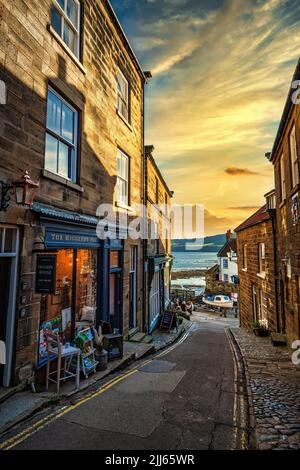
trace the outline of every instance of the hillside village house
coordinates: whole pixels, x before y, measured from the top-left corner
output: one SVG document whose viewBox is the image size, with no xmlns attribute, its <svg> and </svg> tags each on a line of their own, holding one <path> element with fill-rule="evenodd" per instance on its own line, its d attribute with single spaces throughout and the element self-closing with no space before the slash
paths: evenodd
<svg viewBox="0 0 300 470">
<path fill-rule="evenodd" d="M 271 332 L 279 332 L 277 313 L 275 290 L 275 275 L 274 228 L 272 220 L 272 213 L 268 210 L 271 198 L 274 192 L 268 194 L 268 205 L 262 207 L 239 226 L 235 229 L 237 236 L 238 265 L 239 285 L 239 306 L 241 326 L 250 329 L 254 321 L 258 322 Z"/>
<path fill-rule="evenodd" d="M 74 338 L 78 323 L 89 321 L 98 324 L 102 319 L 125 335 L 133 326 L 148 327 L 143 322 L 143 278 L 144 262 L 142 241 L 101 239 L 96 236 L 97 208 L 101 203 L 112 203 L 117 213 L 134 217 L 133 205 L 143 201 L 143 167 L 144 145 L 143 139 L 144 89 L 146 78 L 108 0 L 79 1 L 53 0 L 8 3 L 0 0 L 1 11 L 0 32 L 0 61 L 2 85 L 5 89 L 5 104 L 0 106 L 0 201 L 0 340 L 6 340 L 7 362 L 1 369 L 0 386 L 7 386 L 30 375 L 32 367 L 40 368 L 45 364 L 44 327 L 58 329 L 67 340 Z M 29 174 L 20 183 L 15 194 L 22 198 L 17 202 L 10 187 L 26 170 Z M 159 199 L 171 196 L 159 179 Z M 34 204 L 22 197 L 24 188 L 27 192 L 35 191 Z M 126 235 L 126 228 L 117 220 L 117 231 Z"/>
<path fill-rule="evenodd" d="M 286 333 L 289 343 L 300 338 L 300 228 L 299 205 L 299 164 L 300 142 L 300 111 L 299 104 L 295 104 L 293 100 L 295 89 L 291 87 L 285 106 L 273 147 L 272 152 L 266 155 L 273 164 L 275 176 L 276 208 L 277 231 L 276 229 L 278 270 L 280 314 L 282 318 L 281 332 Z M 300 79 L 300 61 L 299 61 L 292 81 Z M 296 98 L 299 98 L 298 90 Z"/>
<path fill-rule="evenodd" d="M 148 287 L 146 295 L 146 304 L 148 332 L 151 333 L 157 325 L 160 316 L 168 305 L 170 300 L 170 291 L 172 260 L 171 251 L 171 200 L 173 193 L 169 188 L 157 165 L 153 156 L 154 146 L 146 146 L 145 150 L 146 164 L 145 182 L 146 192 L 145 200 L 147 201 L 148 217 L 152 215 L 152 222 L 154 230 L 157 235 L 156 239 L 149 238 L 147 245 L 148 283 Z M 151 222 L 149 217 L 149 234 L 151 230 Z M 151 214 L 151 207 L 153 210 Z"/>
<path fill-rule="evenodd" d="M 206 283 L 206 294 L 223 294 L 236 297 L 238 293 L 238 278 L 237 255 L 237 246 L 236 239 L 232 231 L 228 230 L 226 234 L 226 240 L 223 246 L 219 251 L 217 255 L 218 259 L 218 264 L 216 264 L 206 271 L 205 275 Z"/>
</svg>

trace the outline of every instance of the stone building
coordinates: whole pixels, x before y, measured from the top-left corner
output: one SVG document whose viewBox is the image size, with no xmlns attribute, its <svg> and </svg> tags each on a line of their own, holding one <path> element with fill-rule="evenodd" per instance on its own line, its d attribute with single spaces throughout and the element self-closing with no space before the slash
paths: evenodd
<svg viewBox="0 0 300 470">
<path fill-rule="evenodd" d="M 171 200 L 173 193 L 169 188 L 157 165 L 153 156 L 154 146 L 145 146 L 146 167 L 145 180 L 146 194 L 145 199 L 147 203 L 149 237 L 146 248 L 148 269 L 146 311 L 148 330 L 151 333 L 156 326 L 160 317 L 170 300 L 170 291 L 172 260 L 171 251 Z"/>
<path fill-rule="evenodd" d="M 135 216 L 133 205 L 142 203 L 144 154 L 143 129 L 145 76 L 109 2 L 105 0 L 29 0 L 9 2 L 0 0 L 0 69 L 1 91 L 0 123 L 0 196 L 4 203 L 4 193 L 27 169 L 33 181 L 39 181 L 34 204 L 29 206 L 17 204 L 9 189 L 5 196 L 12 196 L 6 211 L 3 205 L 0 212 L 0 340 L 6 340 L 7 364 L 1 368 L 0 385 L 8 386 L 25 377 L 33 367 L 39 369 L 45 362 L 44 326 L 60 331 L 66 339 L 74 337 L 78 322 L 95 317 L 95 322 L 106 321 L 124 334 L 133 326 L 144 328 L 142 311 L 144 266 L 142 240 L 125 240 L 126 228 L 118 216 Z M 97 209 L 103 203 L 112 205 L 117 215 L 116 222 L 109 225 L 110 237 L 99 238 L 96 233 Z M 114 229 L 125 236 L 115 240 L 112 235 Z"/>
<path fill-rule="evenodd" d="M 272 151 L 266 155 L 274 167 L 275 178 L 277 234 L 278 286 L 279 309 L 281 320 L 281 332 L 286 333 L 289 343 L 300 338 L 300 228 L 299 205 L 299 171 L 300 125 L 299 92 L 295 86 L 291 87 L 284 109 Z M 300 79 L 300 61 L 299 61 L 293 78 L 293 82 Z"/>
<path fill-rule="evenodd" d="M 278 332 L 278 325 L 275 290 L 275 274 L 274 233 L 274 226 L 272 222 L 272 216 L 267 209 L 267 205 L 265 205 L 235 229 L 237 236 L 238 269 L 239 281 L 239 306 L 241 327 L 250 328 L 253 321 L 261 323 L 272 332 Z"/>
</svg>

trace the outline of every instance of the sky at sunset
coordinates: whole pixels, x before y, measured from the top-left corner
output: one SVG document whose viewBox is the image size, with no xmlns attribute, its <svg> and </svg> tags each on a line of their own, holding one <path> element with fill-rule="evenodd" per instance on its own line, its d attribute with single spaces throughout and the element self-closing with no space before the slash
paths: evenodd
<svg viewBox="0 0 300 470">
<path fill-rule="evenodd" d="M 207 235 L 221 233 L 230 228 L 234 228 L 264 202 L 263 195 L 273 187 L 273 170 L 264 155 L 271 149 L 295 67 L 300 53 L 300 0 L 111 0 L 114 8 L 144 70 L 152 70 L 153 78 L 147 87 L 147 116 L 146 143 L 155 145 L 155 157 L 171 189 L 175 191 L 175 203 L 204 204 L 206 211 L 205 230 Z"/>
</svg>

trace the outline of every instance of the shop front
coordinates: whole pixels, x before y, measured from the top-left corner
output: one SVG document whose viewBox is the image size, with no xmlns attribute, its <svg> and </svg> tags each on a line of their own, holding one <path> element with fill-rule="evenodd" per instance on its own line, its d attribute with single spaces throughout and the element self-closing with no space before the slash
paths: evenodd
<svg viewBox="0 0 300 470">
<path fill-rule="evenodd" d="M 47 354 L 44 333 L 45 329 L 60 333 L 63 342 L 72 342 L 79 331 L 86 327 L 94 326 L 99 318 L 101 270 L 101 242 L 97 237 L 95 230 L 84 227 L 71 227 L 59 224 L 55 225 L 44 225 L 45 234 L 45 248 L 43 252 L 37 253 L 36 262 L 36 276 L 35 289 L 36 293 L 41 294 L 40 307 L 40 330 L 38 360 L 38 367 L 43 366 L 47 359 Z"/>
<path fill-rule="evenodd" d="M 159 322 L 159 320 L 165 309 L 165 269 L 167 258 L 165 257 L 154 257 L 149 259 L 149 309 L 148 330 L 150 334 L 152 333 L 157 326 Z"/>
<path fill-rule="evenodd" d="M 46 329 L 59 334 L 64 343 L 73 343 L 81 331 L 105 323 L 105 327 L 112 333 L 122 335 L 123 327 L 123 284 L 124 244 L 123 240 L 101 240 L 97 237 L 96 228 L 97 218 L 51 208 L 35 204 L 34 208 L 39 216 L 39 235 L 40 244 L 36 245 L 35 251 L 36 257 L 35 294 L 40 294 L 40 315 L 38 358 L 38 368 L 43 368 L 47 361 L 47 347 L 44 333 Z"/>
</svg>

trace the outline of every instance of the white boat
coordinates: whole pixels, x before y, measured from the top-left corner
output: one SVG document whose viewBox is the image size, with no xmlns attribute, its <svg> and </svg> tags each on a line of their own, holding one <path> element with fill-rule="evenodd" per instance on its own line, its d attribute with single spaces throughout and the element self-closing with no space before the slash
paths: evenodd
<svg viewBox="0 0 300 470">
<path fill-rule="evenodd" d="M 216 295 L 214 296 L 208 297 L 203 299 L 203 302 L 207 305 L 214 307 L 227 308 L 233 308 L 233 302 L 228 296 L 222 295 Z"/>
</svg>

